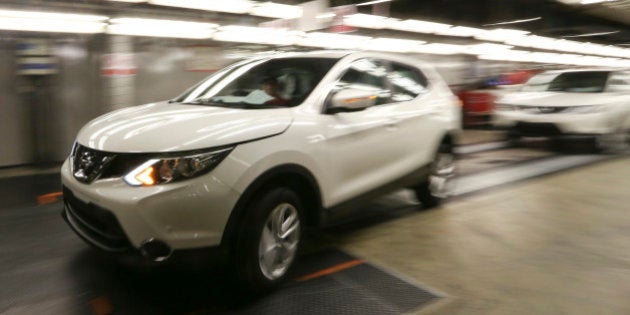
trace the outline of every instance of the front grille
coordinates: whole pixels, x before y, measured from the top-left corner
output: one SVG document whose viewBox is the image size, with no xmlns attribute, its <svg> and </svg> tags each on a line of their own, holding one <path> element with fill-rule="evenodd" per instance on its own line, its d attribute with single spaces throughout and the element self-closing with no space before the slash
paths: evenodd
<svg viewBox="0 0 630 315">
<path fill-rule="evenodd" d="M 85 183 L 90 183 L 99 178 L 103 172 L 114 159 L 116 156 L 113 154 L 88 148 L 77 143 L 75 146 L 71 155 L 73 176 L 78 180 Z"/>
<path fill-rule="evenodd" d="M 110 251 L 123 251 L 129 249 L 131 246 L 121 226 L 115 216 L 109 211 L 90 203 L 86 203 L 78 199 L 74 195 L 68 188 L 64 186 L 63 191 L 65 206 L 65 215 L 70 226 L 83 238 L 88 242 L 100 248 Z"/>
<path fill-rule="evenodd" d="M 560 113 L 566 111 L 569 107 L 547 106 L 518 106 L 517 109 L 523 111 L 527 112 L 531 114 L 553 114 Z"/>
<path fill-rule="evenodd" d="M 76 179 L 84 183 L 90 183 L 98 179 L 107 178 L 122 177 L 152 157 L 150 154 L 138 153 L 114 153 L 96 150 L 81 145 L 77 143 L 74 148 L 71 154 L 72 164 L 72 173 Z"/>
<path fill-rule="evenodd" d="M 551 123 L 538 123 L 520 122 L 515 125 L 514 129 L 519 135 L 524 136 L 553 136 L 561 134 L 561 132 L 555 124 Z"/>
</svg>

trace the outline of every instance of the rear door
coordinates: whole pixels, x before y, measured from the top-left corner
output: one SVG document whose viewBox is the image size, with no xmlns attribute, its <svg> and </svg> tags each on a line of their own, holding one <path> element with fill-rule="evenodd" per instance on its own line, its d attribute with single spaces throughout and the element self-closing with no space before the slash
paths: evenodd
<svg viewBox="0 0 630 315">
<path fill-rule="evenodd" d="M 377 97 L 373 106 L 360 111 L 321 115 L 321 126 L 323 126 L 326 140 L 325 148 L 328 170 L 330 198 L 329 203 L 334 204 L 359 195 L 381 185 L 386 181 L 393 179 L 394 174 L 391 170 L 393 156 L 400 154 L 398 144 L 393 141 L 397 138 L 392 134 L 398 129 L 391 117 L 396 112 L 392 106 L 392 95 L 387 79 L 387 65 L 384 61 L 362 58 L 351 63 L 342 71 L 328 95 L 325 102 L 329 102 L 332 95 L 346 88 L 354 88 L 359 87 L 376 91 Z"/>
<path fill-rule="evenodd" d="M 387 76 L 392 92 L 392 110 L 388 119 L 396 128 L 389 133 L 390 141 L 395 144 L 396 148 L 391 150 L 397 152 L 390 159 L 392 173 L 400 177 L 417 171 L 422 167 L 428 165 L 433 159 L 438 143 L 449 125 L 450 113 L 449 109 L 450 101 L 439 95 L 432 89 L 426 77 L 420 69 L 403 63 L 391 62 Z"/>
</svg>

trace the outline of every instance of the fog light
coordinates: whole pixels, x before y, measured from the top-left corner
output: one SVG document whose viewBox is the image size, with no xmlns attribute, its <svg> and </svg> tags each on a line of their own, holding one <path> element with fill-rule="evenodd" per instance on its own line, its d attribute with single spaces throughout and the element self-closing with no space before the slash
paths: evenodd
<svg viewBox="0 0 630 315">
<path fill-rule="evenodd" d="M 159 240 L 154 239 L 153 237 L 142 242 L 140 249 L 143 256 L 148 258 L 156 262 L 160 262 L 164 261 L 169 258 L 172 253 L 172 249 L 165 243 Z"/>
</svg>

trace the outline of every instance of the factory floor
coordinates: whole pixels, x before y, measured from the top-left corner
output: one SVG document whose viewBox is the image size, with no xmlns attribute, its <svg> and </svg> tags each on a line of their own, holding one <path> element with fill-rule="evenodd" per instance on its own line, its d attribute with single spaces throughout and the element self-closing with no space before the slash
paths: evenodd
<svg viewBox="0 0 630 315">
<path fill-rule="evenodd" d="M 271 294 L 243 304 L 226 287 L 224 279 L 206 267 L 192 271 L 181 268 L 120 264 L 91 249 L 71 231 L 59 215 L 63 205 L 59 188 L 58 165 L 0 169 L 0 281 L 0 314 L 339 314 L 630 314 L 630 155 L 565 154 L 541 145 L 514 147 L 502 142 L 500 133 L 481 131 L 465 131 L 458 161 L 460 173 L 454 196 L 438 207 L 426 209 L 415 201 L 410 191 L 404 190 L 382 197 L 359 209 L 356 218 L 310 234 L 292 280 Z"/>
<path fill-rule="evenodd" d="M 337 237 L 341 248 L 388 270 L 394 271 L 443 294 L 445 298 L 416 313 L 425 314 L 630 314 L 630 158 L 627 157 L 550 176 L 517 183 L 451 201 L 441 207 L 415 213 L 378 225 L 342 232 Z"/>
</svg>

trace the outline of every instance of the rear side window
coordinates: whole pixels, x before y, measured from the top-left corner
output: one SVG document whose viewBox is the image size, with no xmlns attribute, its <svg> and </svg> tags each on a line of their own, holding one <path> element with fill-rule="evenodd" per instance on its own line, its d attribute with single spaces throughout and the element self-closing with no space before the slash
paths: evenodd
<svg viewBox="0 0 630 315">
<path fill-rule="evenodd" d="M 392 87 L 392 100 L 395 102 L 408 101 L 427 91 L 428 79 L 418 69 L 408 66 L 396 63 L 391 63 L 391 69 L 388 73 L 387 77 Z"/>
<path fill-rule="evenodd" d="M 616 72 L 612 73 L 608 81 L 607 91 L 616 92 L 630 92 L 630 72 Z"/>
</svg>

